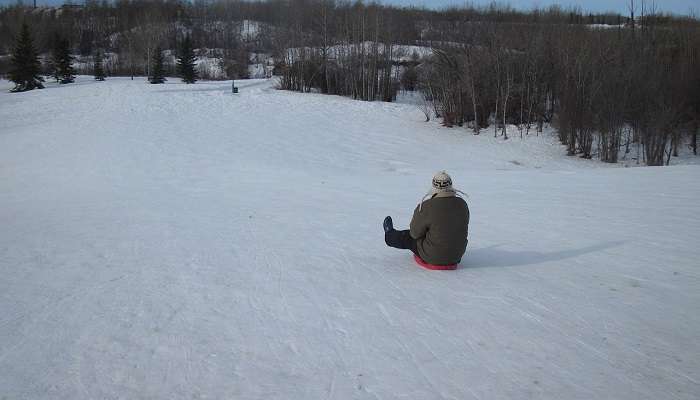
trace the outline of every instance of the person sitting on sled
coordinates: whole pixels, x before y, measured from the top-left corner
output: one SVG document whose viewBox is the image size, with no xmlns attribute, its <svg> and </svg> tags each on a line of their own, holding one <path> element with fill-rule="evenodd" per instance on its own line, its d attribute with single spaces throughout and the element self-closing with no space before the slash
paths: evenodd
<svg viewBox="0 0 700 400">
<path fill-rule="evenodd" d="M 383 226 L 385 233 L 385 241 L 388 246 L 400 249 L 409 249 L 427 263 L 434 265 L 455 265 L 459 263 L 466 250 L 468 239 L 469 209 L 467 204 L 458 194 L 465 194 L 453 188 L 451 177 L 443 171 L 436 174 L 432 180 L 432 188 L 421 200 L 414 211 L 409 230 L 395 230 L 390 215 L 384 219 Z"/>
</svg>

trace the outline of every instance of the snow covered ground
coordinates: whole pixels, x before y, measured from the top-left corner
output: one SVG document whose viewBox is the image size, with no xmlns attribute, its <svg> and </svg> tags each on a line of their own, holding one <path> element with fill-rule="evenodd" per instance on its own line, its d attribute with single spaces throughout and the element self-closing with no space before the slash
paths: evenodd
<svg viewBox="0 0 700 400">
<path fill-rule="evenodd" d="M 700 213 L 698 165 L 657 168 L 611 168 L 597 162 L 563 157 L 563 148 L 547 136 L 505 141 L 423 122 L 423 114 L 411 105 L 361 102 L 338 97 L 278 91 L 266 80 L 239 82 L 240 94 L 230 95 L 230 81 L 184 85 L 171 78 L 165 86 L 114 78 L 100 84 L 83 77 L 75 84 L 18 94 L 7 94 L 8 82 L 0 82 L 0 399 L 697 399 L 700 395 Z M 380 224 L 385 215 L 392 215 L 398 228 L 406 226 L 433 173 L 444 168 L 452 174 L 456 187 L 468 192 L 472 217 L 469 248 L 457 272 L 431 272 L 416 267 L 408 253 L 385 247 Z"/>
</svg>

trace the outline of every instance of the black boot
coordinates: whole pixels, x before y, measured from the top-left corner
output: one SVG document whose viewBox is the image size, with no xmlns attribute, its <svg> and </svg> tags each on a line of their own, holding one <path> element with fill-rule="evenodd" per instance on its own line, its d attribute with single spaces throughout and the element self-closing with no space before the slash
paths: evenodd
<svg viewBox="0 0 700 400">
<path fill-rule="evenodd" d="M 394 229 L 393 226 L 392 218 L 389 216 L 388 216 L 384 219 L 383 224 L 383 228 L 385 232 L 385 233 L 393 230 Z"/>
</svg>

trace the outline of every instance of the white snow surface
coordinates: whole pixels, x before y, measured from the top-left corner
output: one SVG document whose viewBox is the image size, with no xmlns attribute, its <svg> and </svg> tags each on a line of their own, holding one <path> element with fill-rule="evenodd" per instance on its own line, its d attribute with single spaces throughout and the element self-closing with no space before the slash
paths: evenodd
<svg viewBox="0 0 700 400">
<path fill-rule="evenodd" d="M 548 135 L 506 141 L 424 122 L 422 113 L 412 105 L 362 102 L 339 97 L 278 91 L 269 80 L 238 81 L 239 95 L 230 94 L 230 81 L 185 85 L 172 78 L 163 86 L 113 77 L 102 83 L 80 76 L 78 83 L 11 95 L 6 80 L 0 88 L 0 399 L 696 399 L 700 397 L 700 190 L 698 165 L 652 168 L 616 168 L 565 156 L 562 147 Z M 443 169 L 451 173 L 456 186 L 470 194 L 471 223 L 469 248 L 457 271 L 426 271 L 416 266 L 408 252 L 385 247 L 380 221 L 391 214 L 398 229 L 406 227 L 434 172 Z"/>
</svg>

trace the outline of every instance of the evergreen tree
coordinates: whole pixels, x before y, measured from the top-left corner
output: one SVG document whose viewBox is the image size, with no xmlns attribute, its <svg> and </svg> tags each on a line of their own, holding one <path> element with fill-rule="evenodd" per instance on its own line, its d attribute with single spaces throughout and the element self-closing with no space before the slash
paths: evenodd
<svg viewBox="0 0 700 400">
<path fill-rule="evenodd" d="M 49 62 L 49 75 L 54 78 L 56 82 L 60 81 L 59 67 L 57 66 L 60 64 L 62 40 L 61 36 L 57 33 L 55 33 L 52 38 L 52 45 L 51 56 Z"/>
<path fill-rule="evenodd" d="M 165 76 L 164 63 L 164 58 L 162 52 L 162 50 L 159 45 L 155 50 L 151 61 L 152 63 L 151 71 L 152 73 L 148 81 L 152 84 L 163 84 L 166 80 Z"/>
<path fill-rule="evenodd" d="M 39 75 L 41 66 L 38 57 L 37 52 L 33 44 L 33 40 L 27 24 L 23 23 L 22 28 L 11 58 L 11 63 L 12 67 L 9 76 L 10 80 L 15 83 L 15 87 L 10 91 L 17 92 L 32 90 L 38 88 L 40 89 L 44 87 L 42 83 L 45 80 Z"/>
<path fill-rule="evenodd" d="M 195 55 L 189 35 L 185 37 L 185 38 L 180 48 L 180 53 L 177 62 L 177 70 L 183 82 L 190 84 L 191 83 L 195 83 L 198 78 L 197 72 L 195 68 Z"/>
<path fill-rule="evenodd" d="M 104 81 L 106 76 L 104 71 L 103 64 L 103 56 L 102 51 L 98 50 L 94 58 L 94 79 L 100 81 Z"/>
<path fill-rule="evenodd" d="M 61 40 L 59 35 L 56 33 L 52 36 L 51 43 L 51 55 L 48 62 L 48 67 L 47 76 L 50 76 L 55 79 L 56 82 L 59 82 L 58 69 L 57 70 L 58 58 L 58 44 Z"/>
<path fill-rule="evenodd" d="M 72 66 L 73 58 L 70 53 L 70 42 L 64 38 L 56 38 L 55 45 L 53 50 L 52 61 L 53 75 L 57 81 L 63 84 L 74 82 L 74 70 Z"/>
</svg>

